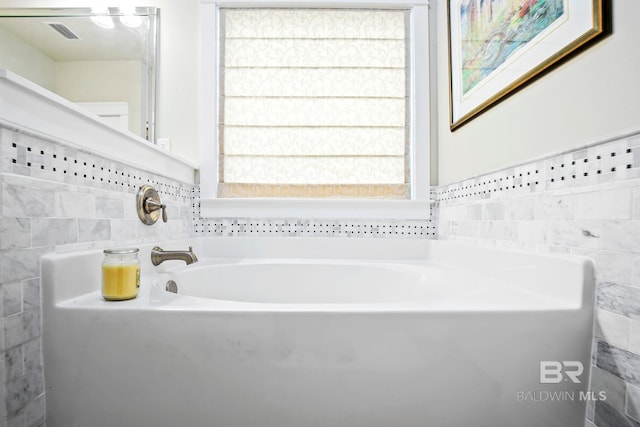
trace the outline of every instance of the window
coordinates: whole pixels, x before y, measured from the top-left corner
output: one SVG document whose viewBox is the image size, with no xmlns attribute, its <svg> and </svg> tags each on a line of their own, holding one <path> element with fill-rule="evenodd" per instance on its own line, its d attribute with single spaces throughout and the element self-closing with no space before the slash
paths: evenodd
<svg viewBox="0 0 640 427">
<path fill-rule="evenodd" d="M 296 215 L 297 209 L 373 208 L 370 217 L 382 215 L 375 207 L 384 207 L 392 216 L 399 207 L 422 208 L 421 217 L 425 217 L 428 192 L 428 118 L 426 5 L 387 9 L 251 8 L 237 8 L 228 3 L 204 6 L 203 34 L 203 72 L 204 88 L 217 96 L 204 98 L 201 122 L 202 148 L 201 191 L 204 216 L 280 216 Z M 244 208 L 251 209 L 250 215 L 241 215 Z M 340 217 L 340 213 L 330 212 L 325 216 Z M 212 46 L 211 40 L 218 40 L 217 46 Z"/>
</svg>

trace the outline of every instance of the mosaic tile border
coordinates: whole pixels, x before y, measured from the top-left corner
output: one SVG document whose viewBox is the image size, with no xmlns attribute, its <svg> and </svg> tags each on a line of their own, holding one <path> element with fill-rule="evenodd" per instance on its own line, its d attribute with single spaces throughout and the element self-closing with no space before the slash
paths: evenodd
<svg viewBox="0 0 640 427">
<path fill-rule="evenodd" d="M 159 194 L 172 200 L 187 203 L 191 201 L 193 185 L 187 184 L 117 162 L 77 148 L 73 148 L 52 140 L 46 140 L 21 131 L 0 127 L 0 172 L 9 173 L 58 182 L 135 194 L 142 185 L 151 184 L 157 189 Z"/>
<path fill-rule="evenodd" d="M 392 219 L 370 220 L 346 220 L 342 219 L 328 220 L 298 219 L 263 219 L 259 220 L 247 218 L 230 219 L 200 218 L 199 194 L 199 185 L 193 188 L 193 219 L 196 234 L 212 234 L 218 236 L 273 236 L 336 237 L 391 237 L 437 239 L 437 233 L 433 206 L 424 220 L 396 220 Z"/>
<path fill-rule="evenodd" d="M 579 148 L 573 151 L 549 157 L 522 165 L 505 169 L 436 188 L 435 197 L 438 202 L 451 202 L 523 195 L 539 192 L 556 190 L 640 178 L 640 133 L 584 148 Z"/>
</svg>

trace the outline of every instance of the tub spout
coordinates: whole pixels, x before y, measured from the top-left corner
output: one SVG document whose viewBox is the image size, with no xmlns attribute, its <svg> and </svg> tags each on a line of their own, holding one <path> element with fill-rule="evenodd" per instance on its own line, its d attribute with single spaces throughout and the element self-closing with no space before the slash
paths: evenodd
<svg viewBox="0 0 640 427">
<path fill-rule="evenodd" d="M 152 249 L 151 254 L 151 258 L 152 264 L 156 266 L 167 260 L 180 260 L 185 261 L 187 265 L 198 261 L 196 256 L 191 247 L 190 246 L 188 251 L 166 251 L 157 246 Z"/>
</svg>

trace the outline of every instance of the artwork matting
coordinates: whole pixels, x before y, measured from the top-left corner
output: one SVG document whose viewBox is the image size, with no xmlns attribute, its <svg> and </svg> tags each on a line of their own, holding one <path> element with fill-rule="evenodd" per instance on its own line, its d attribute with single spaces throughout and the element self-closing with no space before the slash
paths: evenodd
<svg viewBox="0 0 640 427">
<path fill-rule="evenodd" d="M 498 103 L 589 42 L 604 33 L 603 10 L 603 0 L 448 0 L 450 103 L 450 129 L 454 130 Z"/>
</svg>

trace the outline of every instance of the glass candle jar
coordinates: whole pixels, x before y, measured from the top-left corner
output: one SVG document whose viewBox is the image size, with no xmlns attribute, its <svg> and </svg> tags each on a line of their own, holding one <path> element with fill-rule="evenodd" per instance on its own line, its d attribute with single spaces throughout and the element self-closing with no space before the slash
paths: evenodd
<svg viewBox="0 0 640 427">
<path fill-rule="evenodd" d="M 126 249 L 104 249 L 104 259 L 102 263 L 102 294 L 105 300 L 115 301 L 131 299 L 137 296 L 140 283 L 140 263 L 138 257 L 139 248 L 128 248 Z"/>
</svg>

